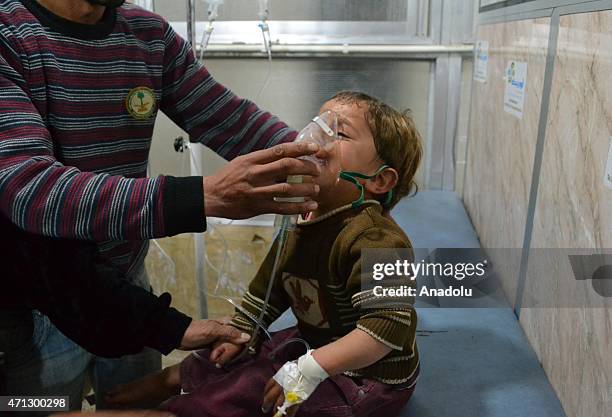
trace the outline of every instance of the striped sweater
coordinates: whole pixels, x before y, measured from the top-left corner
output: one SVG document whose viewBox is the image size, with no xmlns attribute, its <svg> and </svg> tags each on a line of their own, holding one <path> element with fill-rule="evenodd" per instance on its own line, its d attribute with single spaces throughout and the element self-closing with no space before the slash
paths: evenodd
<svg viewBox="0 0 612 417">
<path fill-rule="evenodd" d="M 378 296 L 366 285 L 362 285 L 362 249 L 411 248 L 410 240 L 395 223 L 383 216 L 380 204 L 372 199 L 367 204 L 355 210 L 349 205 L 313 220 L 301 223 L 289 236 L 279 263 L 268 306 L 263 317 L 264 325 L 269 325 L 287 309 L 291 308 L 298 321 L 298 327 L 302 336 L 314 347 L 325 345 L 344 336 L 357 327 L 393 350 L 386 357 L 364 369 L 350 370 L 344 373 L 348 376 L 373 378 L 387 384 L 409 386 L 416 383 L 419 367 L 419 359 L 416 343 L 416 331 L 417 317 L 410 298 Z M 273 246 L 259 269 L 242 301 L 242 309 L 238 309 L 232 321 L 233 326 L 250 333 L 253 329 L 253 318 L 260 316 L 273 267 L 276 250 Z M 404 277 L 395 281 L 397 285 L 415 286 L 414 282 Z"/>
<path fill-rule="evenodd" d="M 205 230 L 203 182 L 201 177 L 176 178 L 168 176 L 151 179 L 145 176 L 156 113 L 161 110 L 189 134 L 191 140 L 202 143 L 226 159 L 294 139 L 295 133 L 275 117 L 236 95 L 216 81 L 194 57 L 189 44 L 176 34 L 163 18 L 129 3 L 117 9 L 107 9 L 100 23 L 88 25 L 65 20 L 45 9 L 34 0 L 0 0 L 0 212 L 23 230 L 54 237 L 68 237 L 98 241 L 101 254 L 126 273 L 141 264 L 146 252 L 148 239 Z"/>
</svg>

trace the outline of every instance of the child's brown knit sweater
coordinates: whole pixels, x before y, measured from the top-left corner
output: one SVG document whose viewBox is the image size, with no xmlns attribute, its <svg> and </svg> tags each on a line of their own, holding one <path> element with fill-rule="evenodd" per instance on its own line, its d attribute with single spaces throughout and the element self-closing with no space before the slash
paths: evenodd
<svg viewBox="0 0 612 417">
<path fill-rule="evenodd" d="M 415 341 L 417 317 L 414 308 L 405 299 L 400 303 L 395 300 L 383 300 L 361 287 L 361 250 L 369 248 L 412 248 L 409 239 L 394 222 L 383 216 L 380 204 L 374 201 L 368 201 L 356 210 L 346 206 L 314 220 L 300 223 L 289 235 L 279 266 L 264 321 L 268 326 L 290 306 L 298 320 L 298 327 L 303 337 L 314 347 L 322 346 L 340 338 L 356 328 L 361 329 L 377 340 L 393 349 L 386 357 L 366 368 L 345 372 L 350 376 L 372 378 L 388 384 L 410 384 L 416 381 L 419 359 Z M 249 289 L 241 305 L 256 317 L 260 316 L 277 249 L 273 246 L 250 285 Z M 251 333 L 254 324 L 243 313 L 237 312 L 231 323 L 236 327 Z M 401 285 L 415 285 L 412 281 L 406 279 Z"/>
</svg>

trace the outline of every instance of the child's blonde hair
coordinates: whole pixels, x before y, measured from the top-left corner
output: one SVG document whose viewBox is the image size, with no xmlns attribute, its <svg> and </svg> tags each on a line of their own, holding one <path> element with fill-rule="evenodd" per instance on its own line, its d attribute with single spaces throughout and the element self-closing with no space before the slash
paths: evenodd
<svg viewBox="0 0 612 417">
<path fill-rule="evenodd" d="M 398 181 L 393 190 L 393 196 L 386 208 L 391 208 L 403 197 L 418 189 L 415 179 L 415 175 L 423 155 L 422 138 L 413 120 L 409 109 L 399 112 L 380 100 L 365 93 L 354 91 L 342 91 L 337 93 L 330 99 L 342 103 L 350 103 L 363 104 L 367 106 L 365 116 L 371 132 L 378 155 L 383 162 L 396 170 L 398 174 Z"/>
</svg>

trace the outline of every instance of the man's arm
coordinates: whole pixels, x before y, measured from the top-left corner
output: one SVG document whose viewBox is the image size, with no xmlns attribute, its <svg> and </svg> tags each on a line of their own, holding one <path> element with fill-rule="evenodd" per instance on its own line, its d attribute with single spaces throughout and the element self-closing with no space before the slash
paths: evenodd
<svg viewBox="0 0 612 417">
<path fill-rule="evenodd" d="M 199 142 L 232 162 L 214 175 L 204 178 L 205 202 L 206 215 L 238 219 L 265 213 L 292 214 L 308 212 L 316 208 L 315 202 L 297 203 L 282 203 L 273 201 L 274 197 L 299 197 L 315 198 L 319 191 L 311 184 L 289 184 L 285 182 L 288 175 L 318 175 L 318 170 L 307 161 L 298 161 L 294 159 L 317 151 L 308 151 L 304 144 L 288 144 L 296 139 L 297 133 L 271 114 L 260 109 L 253 103 L 237 96 L 227 88 L 216 81 L 199 61 L 195 59 L 192 48 L 164 21 L 164 38 L 163 83 L 160 109 L 189 134 L 192 141 Z M 290 146 L 273 148 L 264 153 L 264 149 L 283 143 Z M 325 158 L 325 151 L 319 151 L 318 157 Z"/>
<path fill-rule="evenodd" d="M 234 218 L 245 218 L 264 213 L 298 214 L 313 210 L 312 202 L 300 203 L 282 203 L 274 201 L 274 197 L 304 196 L 311 198 L 319 193 L 312 184 L 288 184 L 284 182 L 288 175 L 319 175 L 315 165 L 295 158 L 317 152 L 302 144 L 285 144 L 235 159 L 219 173 L 206 178 L 207 183 L 200 177 L 174 178 L 166 175 L 153 179 L 142 178 L 136 179 L 81 171 L 74 167 L 62 165 L 55 157 L 53 139 L 43 119 L 33 104 L 28 91 L 20 56 L 16 48 L 0 35 L 0 212 L 23 230 L 52 237 L 74 238 L 86 240 L 141 240 L 205 230 L 204 187 L 206 183 L 206 215 Z"/>
<path fill-rule="evenodd" d="M 96 257 L 96 247 L 94 243 L 69 239 L 56 239 L 22 232 L 0 214 L 0 252 L 6 268 L 6 275 L 11 279 L 3 285 L 4 292 L 0 293 L 0 307 L 37 309 L 47 315 L 56 326 L 71 339 L 89 351 L 101 356 L 114 357 L 141 351 L 143 347 L 151 347 L 165 354 L 175 349 L 189 350 L 203 347 L 219 340 L 224 340 L 239 344 L 247 342 L 239 330 L 216 321 L 206 320 L 193 320 L 170 306 L 171 298 L 167 293 L 158 296 L 125 280 L 121 272 Z"/>
<path fill-rule="evenodd" d="M 184 39 L 177 35 L 168 23 L 164 22 L 166 26 L 164 40 L 165 44 L 162 100 L 160 109 L 176 123 L 190 134 L 191 140 L 202 143 L 226 159 L 230 160 L 239 155 L 243 155 L 253 151 L 267 148 L 280 143 L 293 141 L 297 133 L 271 114 L 260 109 L 253 103 L 237 96 L 227 88 L 214 80 L 207 70 L 194 56 L 192 49 Z"/>
<path fill-rule="evenodd" d="M 81 171 L 74 167 L 62 165 L 54 156 L 54 144 L 50 133 L 43 119 L 32 102 L 29 92 L 17 47 L 0 35 L 0 211 L 22 230 L 54 237 L 65 237 L 92 240 L 112 240 L 145 239 L 167 236 L 185 232 L 197 232 L 205 230 L 204 206 L 202 184 L 202 179 L 197 177 L 183 178 L 161 177 L 154 179 L 135 179 Z"/>
<path fill-rule="evenodd" d="M 230 326 L 215 320 L 194 320 L 171 306 L 171 297 L 169 293 L 164 293 L 159 297 L 144 289 L 128 282 L 118 275 L 100 274 L 92 268 L 93 279 L 90 287 L 85 287 L 75 298 L 62 300 L 63 293 L 58 298 L 58 302 L 51 306 L 46 313 L 54 324 L 68 336 L 87 350 L 100 356 L 117 357 L 132 353 L 138 353 L 145 347 L 153 348 L 165 355 L 176 349 L 185 350 L 201 349 L 218 341 L 226 341 L 238 345 L 248 342 L 249 336 Z M 66 277 L 58 277 L 60 281 Z"/>
</svg>

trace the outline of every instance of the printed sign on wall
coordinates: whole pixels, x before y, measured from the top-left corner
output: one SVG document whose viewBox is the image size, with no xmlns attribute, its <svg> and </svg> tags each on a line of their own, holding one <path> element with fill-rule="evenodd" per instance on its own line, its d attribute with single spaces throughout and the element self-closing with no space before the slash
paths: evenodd
<svg viewBox="0 0 612 417">
<path fill-rule="evenodd" d="M 607 161 L 605 170 L 604 175 L 604 183 L 606 187 L 612 190 L 612 137 L 610 137 L 610 143 Z"/>
<path fill-rule="evenodd" d="M 488 67 L 489 51 L 488 53 L 489 45 L 488 41 L 480 41 L 480 40 L 476 42 L 475 53 L 475 58 L 474 79 L 479 82 L 486 83 L 487 79 Z"/>
<path fill-rule="evenodd" d="M 504 110 L 509 113 L 519 118 L 522 118 L 524 105 L 527 71 L 527 62 L 509 61 L 506 68 L 505 79 L 506 85 L 504 99 Z"/>
</svg>

